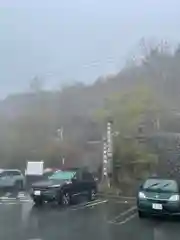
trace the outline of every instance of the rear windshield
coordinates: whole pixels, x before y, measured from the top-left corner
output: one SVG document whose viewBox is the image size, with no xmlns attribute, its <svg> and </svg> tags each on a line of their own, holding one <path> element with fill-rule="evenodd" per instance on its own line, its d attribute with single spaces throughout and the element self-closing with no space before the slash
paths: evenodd
<svg viewBox="0 0 180 240">
<path fill-rule="evenodd" d="M 144 183 L 143 188 L 144 190 L 165 192 L 178 192 L 178 186 L 177 182 L 173 180 L 157 179 L 149 179 Z"/>
</svg>

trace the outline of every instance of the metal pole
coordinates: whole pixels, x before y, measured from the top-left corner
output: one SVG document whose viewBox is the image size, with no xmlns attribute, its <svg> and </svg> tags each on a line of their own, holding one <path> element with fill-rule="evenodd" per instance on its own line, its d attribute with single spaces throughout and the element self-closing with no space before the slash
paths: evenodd
<svg viewBox="0 0 180 240">
<path fill-rule="evenodd" d="M 112 127 L 112 122 L 110 121 L 107 122 L 106 131 L 106 136 L 103 140 L 103 163 L 102 180 L 104 183 L 106 180 L 109 188 L 111 185 L 112 172 L 113 166 L 112 167 L 113 161 L 113 144 Z"/>
<path fill-rule="evenodd" d="M 102 176 L 102 181 L 104 181 L 107 177 L 107 140 L 105 137 L 103 140 L 103 161 Z"/>
<path fill-rule="evenodd" d="M 65 158 L 63 156 L 62 160 L 62 164 L 64 167 L 65 162 Z"/>
<path fill-rule="evenodd" d="M 157 128 L 158 132 L 160 128 L 160 121 L 158 116 L 156 122 Z"/>
<path fill-rule="evenodd" d="M 62 142 L 63 140 L 63 127 L 57 130 L 58 137 Z"/>
<path fill-rule="evenodd" d="M 108 170 L 108 185 L 110 188 L 111 184 L 112 173 L 113 165 L 112 167 L 113 157 L 113 145 L 112 130 L 112 121 L 108 121 L 107 124 L 107 154 Z"/>
<path fill-rule="evenodd" d="M 59 128 L 57 131 L 58 138 L 62 143 L 64 139 L 63 136 L 63 127 Z M 60 157 L 62 160 L 62 166 L 64 166 L 65 162 L 65 157 L 61 155 L 63 154 L 60 153 Z"/>
</svg>

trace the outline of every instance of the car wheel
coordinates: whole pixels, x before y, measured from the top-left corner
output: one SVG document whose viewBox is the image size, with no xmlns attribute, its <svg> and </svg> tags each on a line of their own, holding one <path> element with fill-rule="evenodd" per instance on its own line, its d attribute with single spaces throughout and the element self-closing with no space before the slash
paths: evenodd
<svg viewBox="0 0 180 240">
<path fill-rule="evenodd" d="M 69 193 L 63 193 L 61 199 L 61 203 L 63 206 L 67 206 L 71 204 L 71 197 Z"/>
<path fill-rule="evenodd" d="M 44 202 L 43 201 L 42 199 L 34 199 L 34 204 L 37 208 L 38 207 L 42 206 Z"/>
<path fill-rule="evenodd" d="M 139 218 L 144 218 L 145 216 L 145 215 L 142 211 L 138 211 L 138 214 Z"/>
<path fill-rule="evenodd" d="M 88 200 L 91 201 L 95 200 L 96 194 L 96 193 L 95 189 L 91 189 L 89 192 L 88 196 Z"/>
</svg>

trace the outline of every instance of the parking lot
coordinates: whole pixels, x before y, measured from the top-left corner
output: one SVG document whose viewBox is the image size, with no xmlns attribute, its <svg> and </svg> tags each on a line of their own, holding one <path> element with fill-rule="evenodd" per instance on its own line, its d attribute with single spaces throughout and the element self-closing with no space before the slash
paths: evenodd
<svg viewBox="0 0 180 240">
<path fill-rule="evenodd" d="M 121 238 L 127 240 L 140 239 L 155 240 L 179 239 L 180 230 L 179 227 L 180 222 L 178 221 L 167 219 L 146 219 L 140 220 L 137 215 L 135 203 L 133 200 L 121 198 L 117 200 L 111 200 L 104 198 L 99 198 L 92 202 L 83 201 L 65 208 L 63 208 L 54 204 L 50 205 L 46 205 L 41 208 L 34 207 L 32 202 L 27 193 L 20 193 L 16 196 L 9 195 L 0 197 L 0 239 L 15 240 L 38 239 L 47 240 L 68 239 L 88 239 L 99 239 L 112 240 Z"/>
</svg>

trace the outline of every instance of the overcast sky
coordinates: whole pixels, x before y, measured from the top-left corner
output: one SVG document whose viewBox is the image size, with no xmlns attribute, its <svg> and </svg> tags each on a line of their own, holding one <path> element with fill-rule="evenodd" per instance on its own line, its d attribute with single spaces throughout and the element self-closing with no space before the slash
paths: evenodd
<svg viewBox="0 0 180 240">
<path fill-rule="evenodd" d="M 180 39 L 180 1 L 176 0 L 138 0 L 134 1 L 130 0 L 123 1 L 117 0 L 31 0 L 0 0 L 0 7 L 0 97 L 12 92 L 21 91 L 28 89 L 28 83 L 31 78 L 36 75 L 44 79 L 48 87 L 57 88 L 63 84 L 75 81 L 82 81 L 86 83 L 92 83 L 98 76 L 119 71 L 127 58 L 131 55 L 142 37 L 148 38 L 165 39 L 171 42 L 178 42 Z"/>
</svg>

